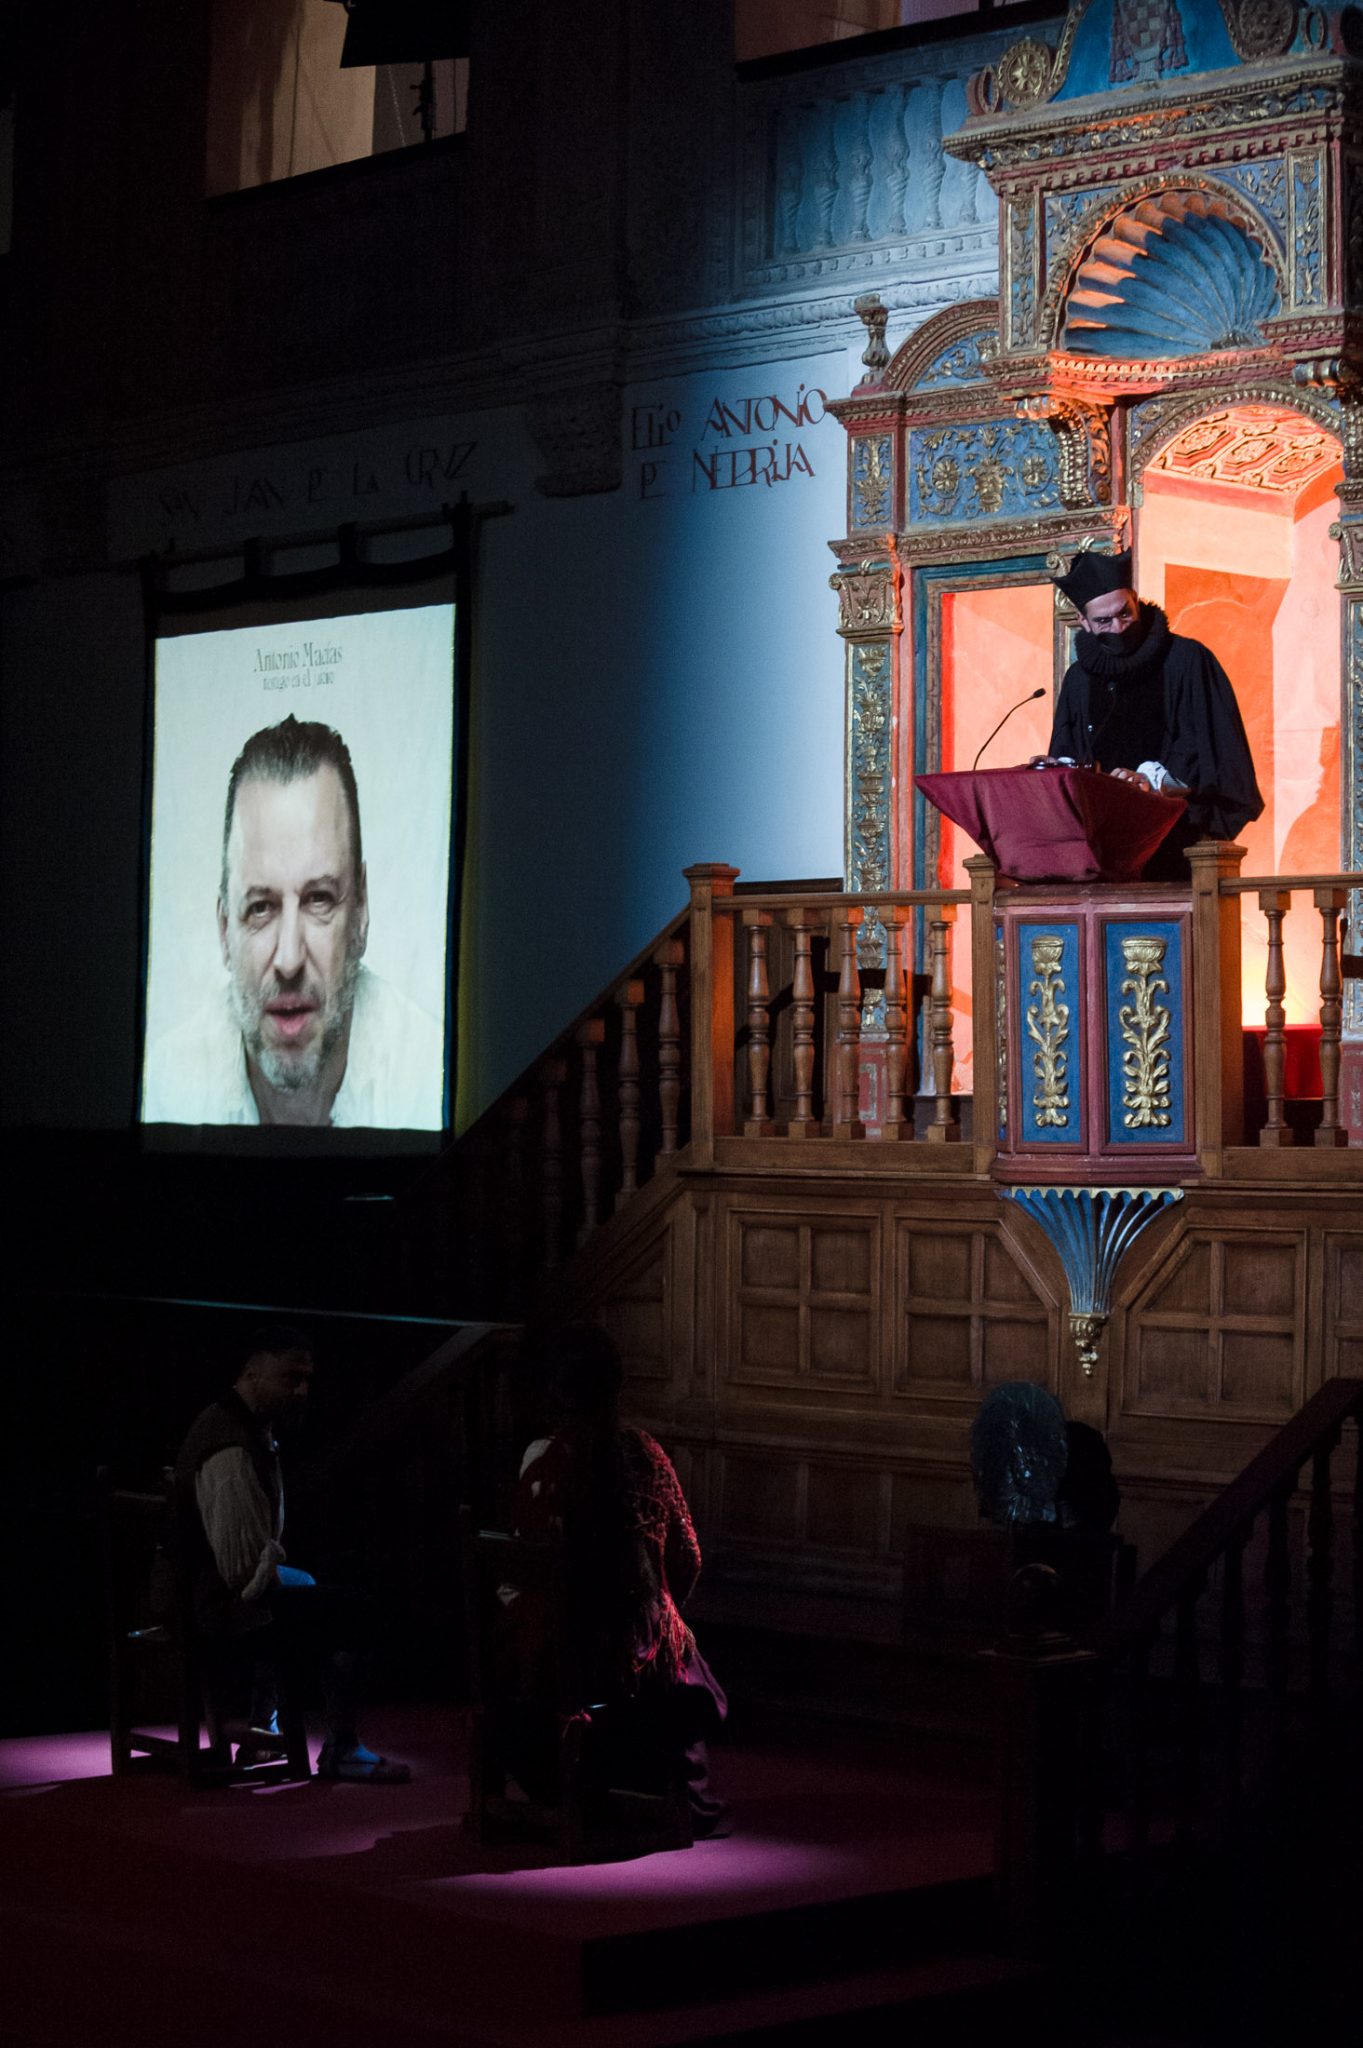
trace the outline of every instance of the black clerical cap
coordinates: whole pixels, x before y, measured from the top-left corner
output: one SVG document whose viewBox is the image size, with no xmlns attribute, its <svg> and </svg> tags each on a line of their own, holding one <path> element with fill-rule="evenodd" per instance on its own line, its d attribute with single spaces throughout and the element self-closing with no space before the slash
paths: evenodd
<svg viewBox="0 0 1363 2048">
<path fill-rule="evenodd" d="M 1054 579 L 1059 588 L 1080 612 L 1093 599 L 1118 590 L 1134 588 L 1132 552 L 1128 549 L 1114 556 L 1085 549 L 1076 555 L 1067 574 Z"/>
</svg>

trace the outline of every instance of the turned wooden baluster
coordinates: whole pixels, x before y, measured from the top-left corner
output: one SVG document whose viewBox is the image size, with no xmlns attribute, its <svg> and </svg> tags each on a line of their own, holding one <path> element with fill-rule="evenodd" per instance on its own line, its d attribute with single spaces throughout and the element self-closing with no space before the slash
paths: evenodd
<svg viewBox="0 0 1363 2048">
<path fill-rule="evenodd" d="M 551 1056 L 542 1066 L 541 1200 L 544 1232 L 544 1264 L 549 1270 L 557 1265 L 561 1252 L 563 1197 L 563 1141 L 560 1111 L 560 1092 L 567 1075 L 566 1060 Z"/>
<path fill-rule="evenodd" d="M 1309 1677 L 1312 1699 L 1318 1711 L 1326 1709 L 1329 1683 L 1334 1527 L 1331 1481 L 1332 1453 L 1339 1439 L 1338 1432 L 1313 1454 L 1311 1498 L 1308 1519 L 1307 1594 Z"/>
<path fill-rule="evenodd" d="M 1283 919 L 1291 904 L 1291 892 L 1264 890 L 1259 892 L 1259 906 L 1267 921 L 1268 945 L 1265 991 L 1267 999 L 1263 1061 L 1266 1103 L 1266 1121 L 1259 1134 L 1259 1144 L 1266 1147 L 1287 1147 L 1294 1141 L 1283 1114 L 1285 1061 L 1285 1012 L 1283 1000 L 1286 990 L 1282 927 Z"/>
<path fill-rule="evenodd" d="M 830 935 L 839 959 L 839 979 L 837 995 L 838 1020 L 835 1053 L 833 1135 L 845 1138 L 861 1138 L 866 1134 L 859 1118 L 861 987 L 856 951 L 857 933 L 864 915 L 860 906 L 846 906 L 832 913 Z"/>
<path fill-rule="evenodd" d="M 746 1138 L 769 1135 L 774 1128 L 769 1113 L 769 1094 L 771 1055 L 770 1030 L 770 988 L 768 962 L 768 933 L 773 921 L 769 913 L 759 910 L 745 910 L 741 917 L 748 936 L 748 1043 L 749 1112 L 742 1129 Z"/>
<path fill-rule="evenodd" d="M 1286 1710 L 1290 1671 L 1290 1625 L 1291 1569 L 1289 1541 L 1289 1515 L 1292 1486 L 1290 1482 L 1273 1495 L 1268 1507 L 1268 1534 L 1264 1581 L 1266 1601 L 1267 1639 L 1265 1649 L 1265 1673 L 1270 1706 L 1270 1738 L 1275 1765 L 1280 1763 L 1286 1734 Z"/>
<path fill-rule="evenodd" d="M 640 1066 L 637 1029 L 637 1013 L 644 1000 L 644 986 L 641 980 L 629 980 L 622 985 L 615 998 L 621 1017 L 621 1039 L 617 1072 L 621 1158 L 621 1184 L 614 1205 L 616 1212 L 638 1188 L 638 1155 L 640 1136 Z"/>
<path fill-rule="evenodd" d="M 1245 1609 L 1243 1590 L 1243 1558 L 1245 1535 L 1232 1538 L 1223 1557 L 1220 1644 L 1221 1713 L 1226 1753 L 1226 1794 L 1231 1822 L 1238 1822 L 1242 1795 L 1242 1764 L 1244 1705 L 1243 1683 L 1244 1673 Z"/>
<path fill-rule="evenodd" d="M 792 986 L 792 1062 L 795 1097 L 794 1114 L 786 1126 L 788 1137 L 804 1138 L 818 1134 L 821 1126 L 813 1110 L 813 1084 L 815 1069 L 815 988 L 812 953 L 815 922 L 813 913 L 801 907 L 784 913 L 784 920 L 793 937 L 794 951 Z"/>
<path fill-rule="evenodd" d="M 604 1019 L 591 1019 L 578 1026 L 575 1036 L 581 1059 L 579 1094 L 579 1141 L 583 1212 L 577 1235 L 577 1246 L 583 1246 L 599 1224 L 599 1195 L 601 1171 L 601 1104 L 597 1055 L 605 1037 Z"/>
<path fill-rule="evenodd" d="M 911 913 L 906 906 L 887 905 L 881 912 L 885 935 L 884 1017 L 887 1042 L 887 1106 L 880 1138 L 890 1142 L 913 1139 L 914 1131 L 911 1103 L 906 1110 L 906 1091 L 908 1072 L 908 1014 L 903 958 L 904 926 Z"/>
<path fill-rule="evenodd" d="M 927 1132 L 928 1139 L 935 1142 L 955 1142 L 961 1138 L 951 1086 L 954 1061 L 948 936 L 955 906 L 934 905 L 929 925 L 929 946 L 931 981 L 930 1012 L 930 1034 L 935 1102 L 934 1120 Z"/>
<path fill-rule="evenodd" d="M 684 946 L 680 940 L 669 940 L 659 946 L 652 957 L 660 970 L 661 984 L 658 1029 L 659 1050 L 660 1156 L 671 1156 L 678 1150 L 678 1112 L 680 1096 L 681 1029 L 677 995 L 678 974 L 684 959 Z"/>
<path fill-rule="evenodd" d="M 1201 1698 L 1200 1665 L 1197 1640 L 1197 1615 L 1201 1586 L 1200 1580 L 1180 1597 L 1176 1611 L 1173 1679 L 1179 1702 L 1178 1712 L 1181 1750 L 1178 1773 L 1177 1830 L 1186 1838 L 1192 1833 L 1197 1814 L 1201 1752 Z"/>
<path fill-rule="evenodd" d="M 1314 900 L 1323 922 L 1323 949 L 1320 985 L 1322 1116 L 1314 1137 L 1316 1146 L 1333 1147 L 1348 1145 L 1348 1132 L 1339 1121 L 1338 1104 L 1342 1002 L 1339 919 L 1348 899 L 1345 890 L 1328 885 L 1314 890 Z"/>
</svg>

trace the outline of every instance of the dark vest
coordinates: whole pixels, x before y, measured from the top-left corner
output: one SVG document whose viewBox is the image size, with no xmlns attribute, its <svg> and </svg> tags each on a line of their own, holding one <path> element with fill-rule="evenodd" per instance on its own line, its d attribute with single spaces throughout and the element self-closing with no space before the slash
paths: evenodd
<svg viewBox="0 0 1363 2048">
<path fill-rule="evenodd" d="M 277 1520 L 282 1494 L 279 1458 L 268 1430 L 233 1390 L 199 1414 L 183 1442 L 174 1468 L 175 1544 L 177 1565 L 190 1582 L 196 1623 L 207 1633 L 234 1632 L 269 1618 L 264 1601 L 244 1602 L 227 1587 L 219 1572 L 200 1517 L 195 1492 L 198 1473 L 209 1458 L 228 1448 L 245 1449 L 271 1508 L 272 1521 Z"/>
</svg>

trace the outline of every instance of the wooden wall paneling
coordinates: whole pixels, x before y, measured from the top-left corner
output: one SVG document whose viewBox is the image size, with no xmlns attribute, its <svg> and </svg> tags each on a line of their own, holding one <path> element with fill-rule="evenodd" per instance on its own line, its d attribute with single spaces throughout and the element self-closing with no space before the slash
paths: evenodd
<svg viewBox="0 0 1363 2048">
<path fill-rule="evenodd" d="M 726 1309 L 721 1374 L 728 1386 L 765 1386 L 793 1391 L 817 1386 L 874 1395 L 879 1383 L 881 1302 L 880 1283 L 882 1218 L 878 1209 L 866 1206 L 813 1209 L 795 1198 L 756 1206 L 737 1200 L 727 1209 L 723 1268 Z"/>
<path fill-rule="evenodd" d="M 1363 1376 L 1363 1231 L 1329 1231 L 1324 1232 L 1323 1283 L 1324 1308 L 1322 1352 L 1325 1376 Z"/>
<path fill-rule="evenodd" d="M 1292 1414 L 1305 1396 L 1307 1234 L 1302 1229 L 1270 1235 L 1210 1222 L 1188 1229 L 1173 1254 L 1127 1303 L 1128 1326 L 1122 1403 L 1124 1412 L 1171 1419 L 1198 1416 L 1278 1424 Z"/>
<path fill-rule="evenodd" d="M 1001 1220 L 990 1215 L 959 1220 L 900 1213 L 895 1220 L 896 1248 L 894 1393 L 917 1402 L 950 1402 L 974 1411 L 989 1386 L 1011 1379 L 1029 1379 L 1056 1389 L 1058 1358 L 1058 1300 Z"/>
</svg>

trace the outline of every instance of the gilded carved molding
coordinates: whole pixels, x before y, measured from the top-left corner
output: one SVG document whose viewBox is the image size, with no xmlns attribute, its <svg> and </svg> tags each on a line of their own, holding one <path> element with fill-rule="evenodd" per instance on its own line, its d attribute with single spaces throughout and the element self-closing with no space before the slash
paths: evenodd
<svg viewBox="0 0 1363 2048">
<path fill-rule="evenodd" d="M 1348 871 L 1357 872 L 1363 869 L 1363 598 L 1350 598 L 1346 604 L 1344 700 L 1342 715 L 1343 774 L 1346 797 L 1343 856 Z M 1347 1038 L 1363 1038 L 1363 980 L 1351 977 L 1344 981 L 1342 1030 Z M 1350 893 L 1348 909 L 1350 951 L 1358 953 L 1363 932 L 1363 889 Z"/>
<path fill-rule="evenodd" d="M 1259 382 L 1239 381 L 1217 385 L 1213 397 L 1207 389 L 1160 395 L 1145 400 L 1133 410 L 1128 421 L 1127 442 L 1131 503 L 1138 509 L 1142 501 L 1144 470 L 1190 425 L 1206 416 L 1210 402 L 1221 408 L 1240 404 L 1273 405 L 1308 418 L 1342 440 L 1347 475 L 1350 467 L 1349 434 L 1356 431 L 1359 423 L 1350 421 L 1350 410 L 1322 392 L 1309 391 L 1285 380 L 1279 364 L 1277 377 Z"/>
<path fill-rule="evenodd" d="M 943 144 L 951 154 L 970 157 L 989 174 L 1034 174 L 1040 164 L 1049 177 L 1052 167 L 1082 156 L 1109 173 L 1121 169 L 1127 176 L 1161 169 L 1161 151 L 1170 143 L 1191 144 L 1202 162 L 1212 160 L 1227 136 L 1238 131 L 1270 130 L 1281 144 L 1285 128 L 1304 145 L 1319 138 L 1326 121 L 1349 111 L 1347 93 L 1338 64 L 1304 56 L 1269 81 L 1246 82 L 1235 77 L 1222 86 L 1204 86 L 1194 97 L 1168 92 L 1128 113 L 1121 95 L 1108 100 L 1113 112 L 1095 119 L 1091 108 L 1037 110 L 1037 119 L 995 113 L 973 121 Z"/>
<path fill-rule="evenodd" d="M 847 736 L 848 788 L 846 860 L 847 886 L 852 891 L 881 892 L 891 888 L 891 823 L 892 644 L 887 640 L 849 643 L 847 670 Z"/>
<path fill-rule="evenodd" d="M 1117 1011 L 1122 1044 L 1122 1121 L 1125 1129 L 1167 1128 L 1171 1122 L 1170 1047 L 1172 1015 L 1168 1002 L 1169 984 L 1163 973 L 1167 942 L 1146 934 L 1122 938 L 1121 948 L 1126 977 L 1120 984 L 1120 995 L 1131 998 Z"/>
<path fill-rule="evenodd" d="M 900 578 L 897 562 L 893 555 L 889 561 L 867 560 L 854 567 L 835 572 L 829 579 L 830 587 L 837 593 L 840 613 L 838 632 L 844 638 L 874 637 L 902 629 L 899 602 Z"/>
<path fill-rule="evenodd" d="M 1069 1121 L 1068 1064 L 1067 1044 L 1070 1036 L 1070 1006 L 1063 999 L 1067 993 L 1062 971 L 1064 941 L 1058 937 L 1043 934 L 1031 939 L 1031 978 L 1028 983 L 1029 1002 L 1026 1011 L 1026 1033 L 1036 1048 L 1031 1057 L 1034 1086 L 1033 1102 L 1037 1127 L 1065 1127 Z"/>
<path fill-rule="evenodd" d="M 1043 419 L 1055 437 L 1059 452 L 1059 485 L 1062 502 L 1069 510 L 1110 503 L 1112 487 L 1111 416 L 1104 407 L 1072 399 L 1062 399 L 1048 393 L 1019 402 L 1018 411 L 1022 417 Z"/>
</svg>

